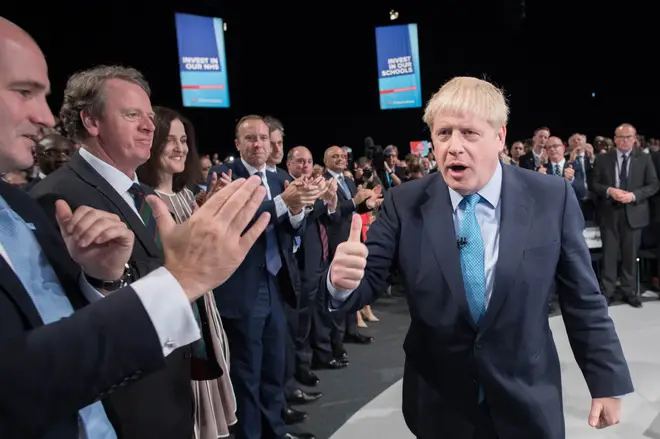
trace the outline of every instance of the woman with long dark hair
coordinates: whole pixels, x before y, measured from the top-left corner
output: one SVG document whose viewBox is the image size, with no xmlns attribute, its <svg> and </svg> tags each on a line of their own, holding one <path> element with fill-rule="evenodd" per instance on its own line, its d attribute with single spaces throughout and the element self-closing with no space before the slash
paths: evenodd
<svg viewBox="0 0 660 439">
<path fill-rule="evenodd" d="M 194 439 L 215 439 L 229 436 L 229 426 L 236 423 L 236 402 L 229 374 L 229 347 L 212 291 L 195 302 L 193 307 L 198 322 L 205 321 L 209 325 L 201 325 L 203 337 L 195 344 L 191 361 L 192 382 L 195 399 L 195 430 Z M 150 159 L 136 171 L 141 182 L 154 188 L 156 193 L 166 204 L 177 223 L 182 223 L 190 218 L 197 207 L 195 197 L 189 188 L 198 182 L 201 175 L 200 162 L 195 143 L 193 126 L 188 120 L 174 110 L 162 107 L 154 107 L 155 115 L 155 130 Z"/>
</svg>

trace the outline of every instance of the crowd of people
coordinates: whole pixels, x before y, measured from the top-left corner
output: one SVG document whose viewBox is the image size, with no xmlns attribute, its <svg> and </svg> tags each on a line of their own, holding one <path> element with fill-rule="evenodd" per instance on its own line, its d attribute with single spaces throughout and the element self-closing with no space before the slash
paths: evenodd
<svg viewBox="0 0 660 439">
<path fill-rule="evenodd" d="M 591 148 L 582 134 L 571 136 L 568 148 L 546 128 L 537 129 L 528 152 L 519 141 L 505 148 L 507 105 L 492 85 L 473 78 L 458 78 L 444 86 L 428 105 L 425 121 L 431 126 L 435 154 L 400 158 L 393 144 L 352 161 L 347 147 L 331 146 L 324 151 L 322 166 L 303 145 L 284 150 L 285 128 L 276 118 L 249 114 L 236 123 L 235 142 L 240 157 L 225 161 L 198 155 L 192 123 L 175 109 L 152 106 L 149 83 L 135 68 L 102 65 L 72 75 L 67 83 L 57 125 L 44 99 L 49 86 L 45 60 L 36 43 L 15 24 L 0 20 L 0 150 L 4 183 L 0 184 L 0 246 L 3 292 L 0 302 L 1 357 L 19 359 L 0 362 L 0 381 L 9 396 L 1 398 L 0 436 L 78 438 L 149 438 L 314 438 L 313 433 L 291 433 L 286 426 L 303 421 L 307 415 L 292 406 L 316 402 L 323 394 L 309 390 L 321 382 L 313 370 L 346 368 L 350 361 L 343 343 L 369 344 L 374 340 L 357 329 L 377 320 L 369 306 L 390 287 L 393 272 L 406 284 L 413 322 L 405 347 L 418 396 L 403 409 L 417 437 L 430 437 L 441 428 L 458 437 L 476 429 L 489 439 L 495 431 L 545 431 L 540 437 L 558 438 L 563 430 L 520 415 L 497 413 L 497 406 L 513 405 L 522 413 L 544 407 L 515 391 L 505 396 L 507 385 L 490 369 L 505 362 L 494 349 L 465 368 L 443 326 L 459 313 L 446 295 L 434 294 L 434 288 L 459 290 L 453 282 L 462 276 L 473 327 L 460 327 L 467 344 L 477 346 L 471 331 L 489 318 L 483 298 L 493 286 L 492 272 L 497 256 L 489 237 L 497 236 L 509 246 L 496 280 L 512 283 L 520 249 L 528 271 L 552 267 L 514 285 L 543 284 L 549 292 L 556 287 L 568 325 L 584 327 L 568 335 L 581 346 L 576 355 L 585 367 L 596 360 L 613 366 L 610 373 L 588 378 L 594 394 L 595 427 L 619 422 L 615 397 L 632 391 L 614 329 L 593 292 L 593 269 L 581 259 L 587 244 L 574 241 L 592 204 L 603 240 L 602 294 L 611 301 L 617 285 L 631 306 L 641 306 L 634 284 L 634 259 L 650 217 L 647 201 L 659 191 L 655 163 L 630 124 L 616 127 L 613 149 Z M 507 314 L 501 331 L 516 320 L 540 346 L 546 346 L 547 325 L 531 319 L 552 307 L 519 294 L 524 306 Z M 461 89 L 477 90 L 502 103 L 494 116 L 461 107 Z M 559 363 L 527 350 L 524 360 L 513 342 L 504 349 L 531 369 L 544 366 L 555 377 Z M 550 417 L 559 421 L 556 382 L 541 378 L 551 388 Z M 462 111 L 461 117 L 440 111 L 442 98 Z M 502 191 L 517 192 L 514 205 L 504 196 L 500 212 L 498 180 Z M 468 398 L 478 401 L 478 412 L 457 410 Z M 534 173 L 512 171 L 515 166 L 560 178 L 539 179 Z M 427 425 L 428 407 L 434 406 L 442 416 Z M 424 218 L 433 218 L 437 234 L 430 233 Z M 449 411 L 441 395 L 459 401 Z M 538 221 L 528 227 L 526 213 L 533 211 Z M 457 427 L 438 423 L 454 416 Z M 501 294 L 493 294 L 494 306 L 502 306 Z M 510 224 L 497 231 L 500 215 Z M 514 236 L 531 232 L 531 243 Z M 438 272 L 431 257 L 443 262 Z M 454 203 L 454 212 L 441 210 Z"/>
</svg>

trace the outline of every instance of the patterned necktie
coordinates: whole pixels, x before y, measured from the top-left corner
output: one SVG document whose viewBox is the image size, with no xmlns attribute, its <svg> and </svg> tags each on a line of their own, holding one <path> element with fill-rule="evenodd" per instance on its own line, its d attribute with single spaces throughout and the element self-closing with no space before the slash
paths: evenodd
<svg viewBox="0 0 660 439">
<path fill-rule="evenodd" d="M 478 324 L 485 313 L 485 278 L 484 247 L 480 227 L 475 212 L 475 208 L 481 197 L 477 194 L 472 194 L 465 197 L 461 202 L 463 206 L 463 213 L 460 228 L 460 237 L 465 239 L 465 244 L 460 251 L 460 259 L 464 284 L 468 303 L 474 322 Z"/>
<path fill-rule="evenodd" d="M 319 221 L 319 230 L 322 247 L 322 261 L 327 261 L 329 256 L 329 246 L 327 232 L 326 227 Z"/>
<path fill-rule="evenodd" d="M 132 196 L 134 200 L 135 206 L 150 236 L 153 237 L 154 241 L 159 249 L 162 248 L 160 240 L 157 231 L 156 222 L 150 205 L 146 201 L 146 195 L 138 183 L 134 183 L 129 189 L 128 191 Z"/>
<path fill-rule="evenodd" d="M 56 322 L 73 314 L 74 310 L 63 289 L 52 267 L 47 260 L 31 230 L 21 217 L 10 208 L 2 197 L 0 197 L 0 242 L 8 257 L 14 272 L 22 283 L 35 306 L 44 324 Z M 98 401 L 78 411 L 79 422 L 84 432 L 86 439 L 116 439 L 117 436 L 106 414 L 102 403 Z M 4 259 L 0 256 L 0 263 L 4 263 Z"/>
<path fill-rule="evenodd" d="M 620 171 L 619 182 L 619 188 L 623 190 L 626 190 L 627 186 L 628 174 L 628 158 L 627 154 L 623 154 L 622 157 L 622 162 Z"/>
<path fill-rule="evenodd" d="M 554 175 L 559 176 L 561 175 L 560 170 L 560 168 L 558 164 L 555 164 L 554 167 Z"/>
<path fill-rule="evenodd" d="M 478 325 L 485 314 L 485 273 L 484 250 L 483 241 L 479 224 L 475 212 L 475 208 L 481 198 L 479 194 L 472 194 L 465 197 L 461 202 L 463 206 L 463 214 L 460 226 L 460 237 L 464 239 L 465 244 L 460 251 L 460 259 L 463 279 L 466 292 L 467 300 L 472 317 L 476 324 Z M 478 403 L 483 402 L 484 398 L 483 387 L 479 387 Z"/>
<path fill-rule="evenodd" d="M 266 252 L 266 268 L 271 275 L 276 276 L 281 268 L 282 267 L 282 263 L 276 231 L 272 224 L 266 228 L 266 239 L 267 243 Z M 262 180 L 262 185 L 265 186 L 263 181 L 264 173 L 259 171 L 255 174 L 260 176 Z M 266 195 L 266 199 L 268 199 L 268 195 Z"/>
</svg>

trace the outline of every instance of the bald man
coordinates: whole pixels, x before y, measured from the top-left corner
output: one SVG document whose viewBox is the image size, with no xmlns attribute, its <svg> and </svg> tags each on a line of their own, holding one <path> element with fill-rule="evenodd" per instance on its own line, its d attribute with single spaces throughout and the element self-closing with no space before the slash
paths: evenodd
<svg viewBox="0 0 660 439">
<path fill-rule="evenodd" d="M 641 240 L 642 229 L 650 223 L 650 214 L 648 199 L 656 193 L 660 185 L 650 156 L 634 147 L 637 132 L 631 124 L 622 124 L 616 128 L 614 140 L 616 147 L 610 151 L 597 157 L 592 174 L 591 190 L 596 194 L 596 217 L 600 227 L 603 250 L 602 275 L 602 292 L 611 302 L 614 297 L 617 278 L 621 279 L 621 290 L 624 300 L 634 307 L 642 307 L 636 283 L 636 259 Z M 619 271 L 619 254 L 620 256 L 620 274 Z"/>
<path fill-rule="evenodd" d="M 231 212 L 223 202 L 229 192 L 219 193 L 195 214 L 205 224 L 175 226 L 164 204 L 154 197 L 148 201 L 158 219 L 160 235 L 168 256 L 163 267 L 134 282 L 133 272 L 126 267 L 134 241 L 134 235 L 116 216 L 86 207 L 71 211 L 65 202 L 58 202 L 57 219 L 62 231 L 60 235 L 36 202 L 23 192 L 5 183 L 0 183 L 0 390 L 0 437 L 28 439 L 139 439 L 153 436 L 151 432 L 167 420 L 155 413 L 147 420 L 148 407 L 129 416 L 143 419 L 153 427 L 141 435 L 127 435 L 122 429 L 125 420 L 106 403 L 106 396 L 120 393 L 138 379 L 165 368 L 165 358 L 177 347 L 199 340 L 200 334 L 190 303 L 221 283 L 237 268 L 257 236 L 266 228 L 267 217 L 260 219 L 261 225 L 248 232 L 254 238 L 241 249 L 229 243 L 239 241 L 247 223 L 233 227 L 232 236 L 221 232 L 226 226 L 209 227 L 215 214 L 234 222 L 238 214 L 251 219 L 265 194 L 256 179 L 246 183 L 234 185 L 235 194 L 229 201 L 252 199 L 250 207 Z M 39 130 L 54 125 L 54 120 L 46 101 L 49 83 L 45 58 L 37 45 L 22 29 L 0 17 L 0 174 L 29 168 L 33 163 L 32 151 Z M 191 439 L 192 429 L 183 435 L 169 433 L 160 437 Z M 229 262 L 228 271 L 222 276 L 218 268 Z M 207 274 L 203 274 L 201 265 L 206 265 Z M 192 419 L 191 412 L 180 414 Z M 222 249 L 211 243 L 222 243 Z"/>
</svg>

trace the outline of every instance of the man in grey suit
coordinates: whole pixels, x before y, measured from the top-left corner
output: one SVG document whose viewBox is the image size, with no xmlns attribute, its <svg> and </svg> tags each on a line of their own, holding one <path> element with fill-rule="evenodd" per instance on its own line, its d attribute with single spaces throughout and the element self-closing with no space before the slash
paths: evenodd
<svg viewBox="0 0 660 439">
<path fill-rule="evenodd" d="M 610 303 L 615 292 L 618 271 L 619 253 L 621 257 L 621 289 L 625 300 L 633 307 L 642 307 L 636 288 L 636 259 L 641 240 L 642 229 L 650 223 L 650 214 L 648 199 L 656 193 L 660 185 L 650 156 L 635 148 L 636 130 L 632 125 L 625 123 L 616 128 L 614 141 L 617 147 L 604 155 L 599 155 L 595 162 L 592 177 L 591 188 L 597 196 L 596 203 L 597 213 L 596 217 L 600 227 L 603 246 L 602 281 L 603 293 Z"/>
</svg>

